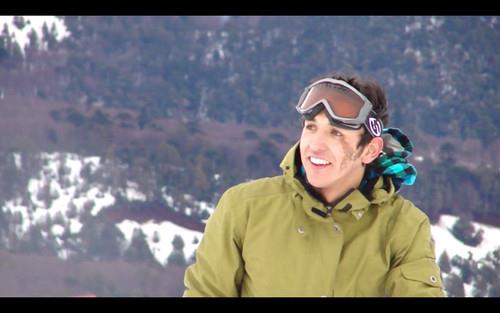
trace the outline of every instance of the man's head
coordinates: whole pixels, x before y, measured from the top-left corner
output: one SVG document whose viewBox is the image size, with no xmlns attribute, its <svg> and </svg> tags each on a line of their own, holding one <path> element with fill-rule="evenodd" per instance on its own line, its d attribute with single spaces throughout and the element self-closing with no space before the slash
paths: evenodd
<svg viewBox="0 0 500 313">
<path fill-rule="evenodd" d="M 378 157 L 383 147 L 383 141 L 380 135 L 381 126 L 378 122 L 374 124 L 369 123 L 378 120 L 387 126 L 388 120 L 387 103 L 384 92 L 376 83 L 362 80 L 357 77 L 351 77 L 335 75 L 321 77 L 314 82 L 324 78 L 331 78 L 348 83 L 347 87 L 326 82 L 315 84 L 303 94 L 297 108 L 300 112 L 301 102 L 306 104 L 303 107 L 312 109 L 302 111 L 304 120 L 300 143 L 301 160 L 306 172 L 308 180 L 313 186 L 320 189 L 337 187 L 341 184 L 356 187 L 363 175 L 365 165 L 370 163 Z M 375 126 L 368 131 L 369 126 Z"/>
</svg>

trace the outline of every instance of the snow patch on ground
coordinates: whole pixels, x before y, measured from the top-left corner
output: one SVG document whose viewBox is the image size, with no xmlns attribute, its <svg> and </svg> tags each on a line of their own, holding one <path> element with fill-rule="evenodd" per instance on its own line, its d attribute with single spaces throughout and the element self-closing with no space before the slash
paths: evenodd
<svg viewBox="0 0 500 313">
<path fill-rule="evenodd" d="M 481 229 L 484 231 L 483 236 L 483 240 L 477 247 L 473 247 L 466 245 L 454 237 L 450 231 L 455 223 L 458 219 L 458 217 L 450 215 L 442 215 L 438 223 L 431 226 L 432 235 L 435 242 L 435 251 L 438 258 L 445 250 L 450 258 L 455 255 L 458 255 L 463 258 L 468 259 L 470 253 L 472 254 L 472 258 L 477 261 L 480 259 L 485 257 L 487 253 L 499 248 L 500 246 L 500 229 L 484 224 L 473 222 L 476 230 Z"/>
<path fill-rule="evenodd" d="M 198 246 L 203 234 L 200 232 L 190 230 L 167 221 L 157 223 L 153 221 L 149 221 L 142 224 L 129 220 L 125 220 L 117 224 L 117 226 L 122 232 L 127 241 L 130 242 L 132 238 L 135 229 L 141 229 L 144 234 L 145 234 L 148 245 L 156 260 L 163 265 L 167 265 L 167 259 L 173 249 L 172 242 L 175 235 L 181 236 L 184 242 L 184 246 L 183 250 L 187 261 L 191 257 Z M 154 239 L 157 234 L 157 243 Z"/>
</svg>

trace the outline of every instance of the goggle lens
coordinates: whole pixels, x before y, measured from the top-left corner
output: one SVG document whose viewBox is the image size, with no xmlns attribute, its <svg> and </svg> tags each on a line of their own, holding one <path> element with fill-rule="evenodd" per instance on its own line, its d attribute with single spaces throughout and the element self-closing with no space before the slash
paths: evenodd
<svg viewBox="0 0 500 313">
<path fill-rule="evenodd" d="M 357 118 L 364 103 L 362 99 L 351 91 L 342 86 L 330 84 L 321 84 L 316 86 L 315 86 L 308 91 L 300 106 L 303 111 L 308 111 L 314 107 L 314 106 L 319 104 L 318 102 L 324 99 L 327 100 L 327 103 L 322 102 L 325 105 L 329 104 L 330 108 L 337 116 L 347 118 Z"/>
</svg>

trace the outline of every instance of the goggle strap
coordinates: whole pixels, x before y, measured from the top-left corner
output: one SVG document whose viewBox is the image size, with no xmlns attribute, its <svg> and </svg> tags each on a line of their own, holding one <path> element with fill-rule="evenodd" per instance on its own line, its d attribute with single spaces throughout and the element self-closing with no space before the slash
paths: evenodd
<svg viewBox="0 0 500 313">
<path fill-rule="evenodd" d="M 370 112 L 367 119 L 364 124 L 369 133 L 374 137 L 378 137 L 382 136 L 383 124 L 381 120 L 377 118 L 376 114 L 374 111 L 370 111 Z"/>
</svg>

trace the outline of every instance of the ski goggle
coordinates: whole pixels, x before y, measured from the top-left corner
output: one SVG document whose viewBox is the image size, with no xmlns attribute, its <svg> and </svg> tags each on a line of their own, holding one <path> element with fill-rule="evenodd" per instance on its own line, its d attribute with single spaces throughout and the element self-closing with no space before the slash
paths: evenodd
<svg viewBox="0 0 500 313">
<path fill-rule="evenodd" d="M 330 78 L 324 78 L 313 83 L 307 87 L 301 96 L 296 108 L 299 113 L 305 116 L 306 119 L 311 119 L 324 108 L 326 110 L 329 120 L 332 124 L 343 128 L 358 129 L 364 125 L 368 131 L 373 137 L 377 137 L 381 136 L 383 125 L 382 121 L 376 117 L 376 113 L 372 110 L 373 106 L 371 102 L 361 93 L 347 82 Z"/>
</svg>

